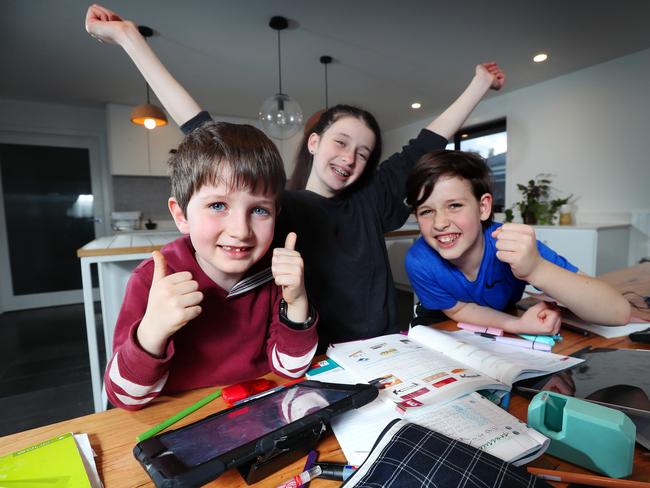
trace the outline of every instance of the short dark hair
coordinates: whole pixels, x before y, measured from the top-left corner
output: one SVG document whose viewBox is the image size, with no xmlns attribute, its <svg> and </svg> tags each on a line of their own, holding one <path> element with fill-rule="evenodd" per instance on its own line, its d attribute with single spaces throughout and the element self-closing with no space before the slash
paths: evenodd
<svg viewBox="0 0 650 488">
<path fill-rule="evenodd" d="M 219 122 L 207 122 L 185 136 L 175 152 L 169 157 L 168 164 L 172 193 L 185 215 L 191 196 L 205 184 L 217 184 L 223 181 L 223 168 L 230 169 L 229 181 L 225 182 L 229 188 L 253 191 L 260 189 L 266 194 L 274 195 L 278 202 L 286 182 L 286 175 L 281 157 L 274 143 L 260 130 L 250 125 Z"/>
<path fill-rule="evenodd" d="M 381 131 L 375 117 L 369 112 L 358 107 L 348 105 L 338 104 L 324 111 L 312 128 L 305 132 L 302 141 L 295 158 L 295 164 L 288 188 L 294 190 L 300 190 L 305 188 L 313 165 L 313 157 L 308 148 L 308 141 L 311 134 L 315 133 L 321 136 L 332 124 L 345 117 L 353 117 L 362 121 L 373 133 L 375 137 L 375 145 L 369 156 L 363 173 L 359 179 L 354 183 L 353 188 L 366 183 L 374 174 L 381 155 L 382 147 Z"/>
<path fill-rule="evenodd" d="M 484 158 L 475 153 L 461 151 L 439 150 L 423 155 L 411 171 L 407 180 L 406 202 L 413 212 L 429 198 L 438 180 L 444 176 L 458 177 L 469 181 L 473 194 L 478 202 L 485 193 L 492 195 L 493 178 L 492 173 Z M 493 213 L 492 211 L 489 218 L 483 222 L 483 228 L 487 228 L 492 221 Z"/>
</svg>

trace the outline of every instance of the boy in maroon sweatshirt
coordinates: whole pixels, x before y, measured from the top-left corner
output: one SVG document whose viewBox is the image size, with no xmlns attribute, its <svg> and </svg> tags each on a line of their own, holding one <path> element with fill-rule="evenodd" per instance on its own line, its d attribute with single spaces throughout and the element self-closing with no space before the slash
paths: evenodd
<svg viewBox="0 0 650 488">
<path fill-rule="evenodd" d="M 262 132 L 252 126 L 211 122 L 187 135 L 169 161 L 172 194 L 168 206 L 178 228 L 185 235 L 164 247 L 137 267 L 130 278 L 114 334 L 113 356 L 107 365 L 105 383 L 108 398 L 116 406 L 131 410 L 141 408 L 158 395 L 206 386 L 229 384 L 251 379 L 271 371 L 290 378 L 301 377 L 308 367 L 317 347 L 316 315 L 307 298 L 303 278 L 303 261 L 295 247 L 296 233 L 287 234 L 285 247 L 268 252 L 272 241 L 279 199 L 286 180 L 282 162 L 275 146 Z"/>
</svg>

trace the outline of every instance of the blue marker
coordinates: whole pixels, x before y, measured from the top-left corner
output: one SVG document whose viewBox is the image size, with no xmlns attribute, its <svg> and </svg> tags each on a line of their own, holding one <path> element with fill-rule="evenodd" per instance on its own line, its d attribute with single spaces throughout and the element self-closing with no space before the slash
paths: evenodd
<svg viewBox="0 0 650 488">
<path fill-rule="evenodd" d="M 356 466 L 347 465 L 335 463 L 322 463 L 318 462 L 320 463 L 315 463 L 315 466 L 320 466 L 322 471 L 318 478 L 329 480 L 341 481 L 345 481 L 356 471 L 358 467 Z"/>
</svg>

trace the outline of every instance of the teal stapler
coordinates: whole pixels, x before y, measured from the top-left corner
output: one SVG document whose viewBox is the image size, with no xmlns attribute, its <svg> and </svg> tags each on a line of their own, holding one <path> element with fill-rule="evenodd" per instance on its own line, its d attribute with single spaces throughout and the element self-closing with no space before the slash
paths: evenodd
<svg viewBox="0 0 650 488">
<path fill-rule="evenodd" d="M 630 418 L 620 411 L 550 391 L 543 391 L 534 396 L 528 408 L 528 425 L 551 439 L 547 453 L 551 455 L 614 478 L 626 477 L 632 473 L 636 428 Z"/>
</svg>

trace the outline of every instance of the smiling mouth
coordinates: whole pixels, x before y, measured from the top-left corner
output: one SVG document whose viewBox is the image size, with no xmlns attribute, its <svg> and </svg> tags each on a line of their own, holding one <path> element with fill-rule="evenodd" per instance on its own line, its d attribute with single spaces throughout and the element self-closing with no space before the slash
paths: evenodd
<svg viewBox="0 0 650 488">
<path fill-rule="evenodd" d="M 453 233 L 455 234 L 448 234 L 436 236 L 435 238 L 442 247 L 452 247 L 460 236 L 462 234 L 458 233 Z"/>
<path fill-rule="evenodd" d="M 352 174 L 336 166 L 331 166 L 332 170 L 335 174 L 336 175 L 342 178 L 347 178 Z"/>
<path fill-rule="evenodd" d="M 243 255 L 248 253 L 254 248 L 251 246 L 236 246 L 218 245 L 218 247 L 228 254 L 236 256 L 239 255 Z"/>
</svg>

